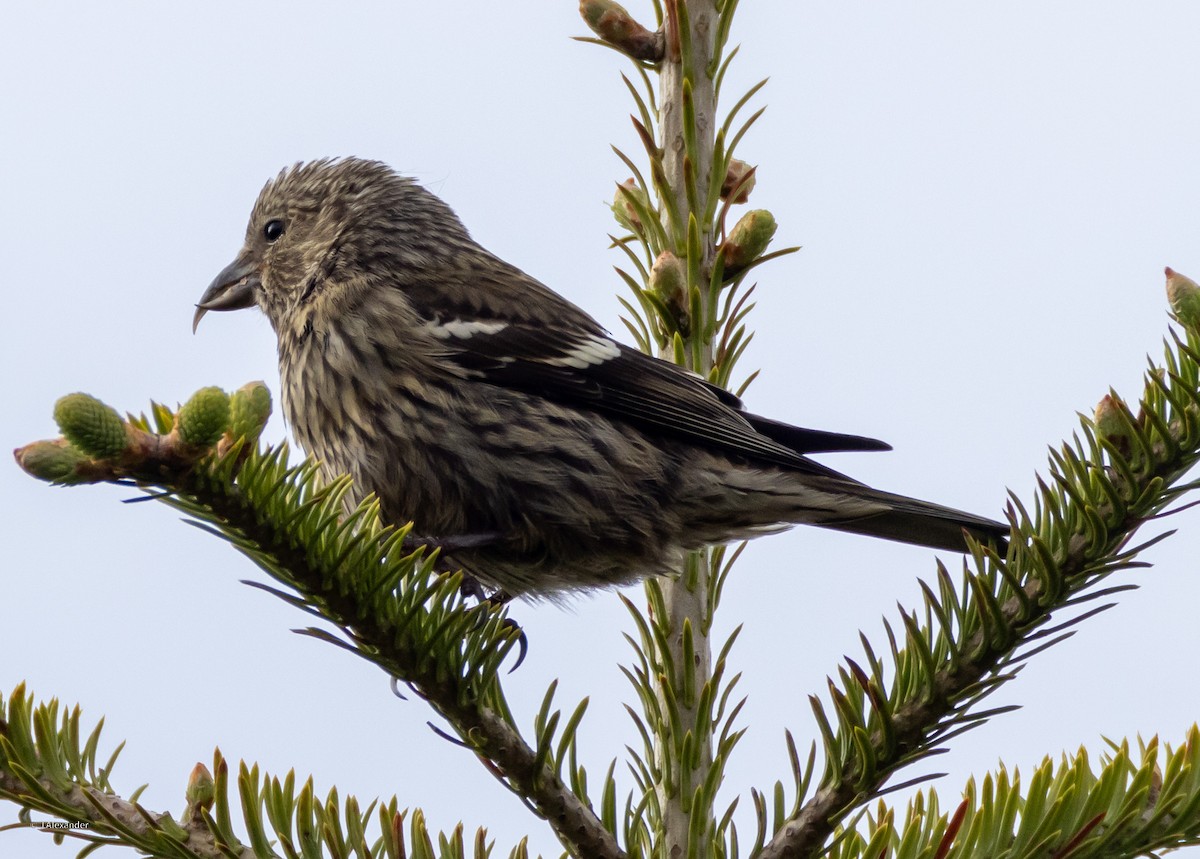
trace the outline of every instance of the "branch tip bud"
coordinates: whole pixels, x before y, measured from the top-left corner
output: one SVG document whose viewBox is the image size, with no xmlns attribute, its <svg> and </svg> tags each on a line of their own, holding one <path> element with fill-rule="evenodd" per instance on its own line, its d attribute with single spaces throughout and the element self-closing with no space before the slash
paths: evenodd
<svg viewBox="0 0 1200 859">
<path fill-rule="evenodd" d="M 30 476 L 47 482 L 68 483 L 77 475 L 77 467 L 90 459 L 64 438 L 54 440 L 37 441 L 13 451 L 16 462 Z"/>
<path fill-rule="evenodd" d="M 214 386 L 200 389 L 180 408 L 177 414 L 176 426 L 179 436 L 185 443 L 206 447 L 215 444 L 230 426 L 230 396 L 220 388 Z"/>
<path fill-rule="evenodd" d="M 1171 309 L 1176 319 L 1189 330 L 1200 332 L 1200 284 L 1168 267 L 1165 269 L 1166 279 L 1166 292 Z"/>
<path fill-rule="evenodd" d="M 1093 418 L 1097 433 L 1100 437 L 1109 441 L 1125 456 L 1129 455 L 1131 445 L 1125 416 L 1127 409 L 1119 398 L 1110 393 L 1105 395 L 1096 406 Z"/>
<path fill-rule="evenodd" d="M 661 31 L 651 31 L 636 21 L 629 12 L 613 0 L 581 0 L 579 10 L 585 22 L 600 39 L 631 57 L 641 61 L 656 63 L 663 58 L 664 39 Z"/>
<path fill-rule="evenodd" d="M 187 807 L 186 816 L 191 819 L 199 819 L 201 810 L 210 810 L 213 806 L 215 799 L 215 782 L 210 770 L 202 763 L 197 763 L 190 774 L 185 792 Z"/>
<path fill-rule="evenodd" d="M 98 459 L 112 459 L 123 453 L 130 446 L 126 423 L 114 409 L 92 396 L 82 393 L 72 393 L 59 399 L 54 406 L 54 418 L 65 438 L 82 453 Z"/>
<path fill-rule="evenodd" d="M 262 381 L 255 381 L 247 384 L 238 389 L 230 399 L 229 434 L 233 439 L 244 438 L 249 442 L 254 442 L 262 432 L 272 412 L 272 401 L 270 391 Z"/>
</svg>

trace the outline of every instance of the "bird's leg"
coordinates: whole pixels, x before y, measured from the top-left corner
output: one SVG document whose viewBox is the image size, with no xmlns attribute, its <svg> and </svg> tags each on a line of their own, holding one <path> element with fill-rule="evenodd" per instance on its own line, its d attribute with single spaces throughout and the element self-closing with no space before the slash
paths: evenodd
<svg viewBox="0 0 1200 859">
<path fill-rule="evenodd" d="M 473 576 L 464 571 L 461 591 L 464 596 L 474 597 L 480 604 L 487 603 L 490 607 L 497 608 L 508 604 L 514 597 L 502 589 L 498 589 L 490 594 L 487 594 L 481 583 Z M 514 672 L 525 660 L 528 650 L 528 639 L 520 625 L 510 617 L 505 617 L 502 624 L 509 629 L 517 631 L 518 637 L 518 654 L 516 660 L 509 673 Z"/>
<path fill-rule="evenodd" d="M 462 571 L 462 582 L 460 586 L 460 593 L 466 598 L 474 598 L 478 603 L 490 602 L 493 596 L 476 577 L 466 571 Z M 444 572 L 452 572 L 454 569 L 453 565 L 447 562 L 447 568 Z"/>
<path fill-rule="evenodd" d="M 440 573 L 452 573 L 459 569 L 447 556 L 459 551 L 480 548 L 494 545 L 502 539 L 500 532 L 481 532 L 472 534 L 453 535 L 442 537 L 427 537 L 410 534 L 403 541 L 404 550 L 411 551 L 422 547 L 440 552 L 434 568 Z M 461 592 L 466 597 L 472 597 L 480 602 L 487 601 L 501 605 L 511 599 L 501 591 L 490 595 L 479 580 L 464 570 Z M 497 603 L 497 596 L 502 597 Z"/>
<path fill-rule="evenodd" d="M 463 550 L 481 548 L 494 545 L 503 539 L 503 535 L 498 532 L 481 532 L 472 534 L 451 535 L 440 537 L 426 537 L 410 534 L 404 539 L 404 548 L 413 549 L 423 546 L 433 549 L 438 549 L 445 553 Z"/>
<path fill-rule="evenodd" d="M 487 596 L 486 601 L 491 605 L 497 607 L 506 605 L 513 600 L 513 596 L 502 589 L 498 589 Z"/>
<path fill-rule="evenodd" d="M 435 563 L 435 569 L 440 573 L 451 573 L 460 569 L 448 556 L 458 551 L 487 547 L 500 543 L 504 536 L 497 532 L 480 532 L 480 533 L 431 538 L 408 534 L 403 543 L 404 548 L 410 551 L 420 547 L 439 550 L 439 556 Z M 489 593 L 476 577 L 463 570 L 460 591 L 464 597 L 472 597 L 480 603 L 485 602 L 494 607 L 504 606 L 514 598 L 501 588 Z M 515 671 L 523 662 L 527 654 L 528 640 L 523 630 L 513 618 L 505 618 L 504 625 L 518 632 L 518 656 L 510 672 Z"/>
</svg>

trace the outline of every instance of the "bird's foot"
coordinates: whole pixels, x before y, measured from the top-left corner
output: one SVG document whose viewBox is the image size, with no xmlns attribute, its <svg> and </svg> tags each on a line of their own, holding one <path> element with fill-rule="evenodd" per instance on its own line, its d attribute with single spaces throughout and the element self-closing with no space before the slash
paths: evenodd
<svg viewBox="0 0 1200 859">
<path fill-rule="evenodd" d="M 435 570 L 440 573 L 447 574 L 459 571 L 460 567 L 453 562 L 449 556 L 455 552 L 486 547 L 500 543 L 504 536 L 498 532 L 482 532 L 473 534 L 452 535 L 443 537 L 426 537 L 409 534 L 404 541 L 404 547 L 410 551 L 419 547 L 440 550 L 435 565 Z M 461 595 L 495 607 L 504 606 L 512 600 L 512 596 L 502 589 L 489 592 L 478 578 L 466 571 L 462 571 Z M 504 618 L 504 625 L 518 633 L 518 655 L 510 673 L 522 664 L 528 652 L 528 639 L 519 624 L 511 618 Z"/>
<path fill-rule="evenodd" d="M 516 659 L 508 673 L 510 674 L 514 672 L 523 664 L 528 652 L 528 639 L 523 629 L 516 621 L 511 618 L 504 618 L 503 623 L 505 627 L 516 632 L 518 652 Z"/>
<path fill-rule="evenodd" d="M 514 598 L 502 589 L 498 589 L 488 594 L 476 578 L 464 572 L 463 582 L 461 587 L 463 595 L 476 598 L 481 604 L 486 603 L 489 607 L 498 608 L 506 605 Z M 528 639 L 520 625 L 510 617 L 505 617 L 502 622 L 507 629 L 516 631 L 518 651 L 516 660 L 509 672 L 514 672 L 525 660 L 528 650 Z"/>
</svg>

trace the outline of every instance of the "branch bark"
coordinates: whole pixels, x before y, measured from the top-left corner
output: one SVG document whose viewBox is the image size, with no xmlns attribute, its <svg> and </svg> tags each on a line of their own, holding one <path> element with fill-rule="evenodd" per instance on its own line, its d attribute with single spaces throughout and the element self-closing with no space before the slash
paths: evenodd
<svg viewBox="0 0 1200 859">
<path fill-rule="evenodd" d="M 694 801 L 697 786 L 705 780 L 713 765 L 713 726 L 706 713 L 699 712 L 696 692 L 713 678 L 709 609 L 712 574 L 709 549 L 691 554 L 679 576 L 661 582 L 666 617 L 653 619 L 666 630 L 667 658 L 662 661 L 675 670 L 677 677 L 659 679 L 659 700 L 664 713 L 674 709 L 674 716 L 660 722 L 660 765 L 673 760 L 679 769 L 665 773 L 657 788 L 662 818 L 662 856 L 688 855 L 692 834 L 708 841 L 714 817 L 710 806 Z M 672 201 L 666 208 L 684 214 L 683 224 L 676 224 L 676 254 L 686 260 L 696 247 L 688 241 L 689 213 L 700 230 L 700 261 L 688 259 L 690 271 L 708 272 L 715 256 L 714 240 L 703 212 L 713 161 L 716 107 L 714 83 L 707 73 L 715 48 L 718 12 L 713 0 L 669 0 L 665 5 L 666 48 L 660 68 L 660 118 L 662 163 Z M 703 342 L 686 353 L 700 357 L 694 371 L 706 377 L 714 364 L 712 342 Z M 673 742 L 679 751 L 683 738 L 670 736 L 672 726 L 690 735 L 695 747 L 691 754 L 663 754 L 662 745 Z M 691 337 L 703 337 L 704 321 L 692 320 Z M 702 856 L 710 844 L 690 845 Z M 707 284 L 688 283 L 688 289 L 707 289 Z M 659 357 L 674 358 L 669 347 Z M 693 819 L 700 814 L 707 816 L 702 822 Z"/>
<path fill-rule="evenodd" d="M 74 784 L 65 790 L 56 786 L 50 778 L 36 778 L 40 795 L 52 798 L 64 808 L 51 813 L 68 818 L 73 814 L 78 821 L 86 821 L 98 826 L 96 832 L 80 833 L 70 829 L 54 831 L 89 842 L 108 843 L 107 839 L 95 833 L 116 827 L 131 834 L 133 838 L 146 840 L 164 837 L 159 821 L 169 820 L 186 835 L 174 838 L 180 849 L 199 859 L 228 859 L 231 855 L 245 859 L 254 859 L 255 853 L 249 846 L 220 843 L 202 822 L 177 822 L 167 813 L 151 813 L 139 804 L 112 793 Z M 12 774 L 0 770 L 0 796 L 7 797 L 20 804 L 25 804 L 21 798 L 30 795 L 30 787 Z M 130 844 L 128 836 L 119 843 Z"/>
</svg>

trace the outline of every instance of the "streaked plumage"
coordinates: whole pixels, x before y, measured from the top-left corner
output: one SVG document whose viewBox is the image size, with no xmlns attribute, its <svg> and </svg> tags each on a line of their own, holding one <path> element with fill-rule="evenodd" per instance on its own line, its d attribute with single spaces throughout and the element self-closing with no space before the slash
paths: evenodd
<svg viewBox="0 0 1200 859">
<path fill-rule="evenodd" d="M 804 523 L 957 551 L 964 550 L 963 528 L 983 538 L 1001 538 L 1008 528 L 982 517 L 872 489 L 806 457 L 821 451 L 889 449 L 875 440 L 794 427 L 747 413 L 738 399 L 677 367 L 618 344 L 591 317 L 534 279 L 478 246 L 443 201 L 378 162 L 346 159 L 312 162 L 283 171 L 263 189 L 252 212 L 242 253 L 211 284 L 196 312 L 260 306 L 277 333 L 285 413 L 301 446 L 320 459 L 327 477 L 349 472 L 359 495 L 375 491 L 389 521 L 415 523 L 416 533 L 439 538 L 483 537 L 484 546 L 454 553 L 453 563 L 512 595 L 546 595 L 619 583 L 675 569 L 682 551 Z"/>
</svg>

